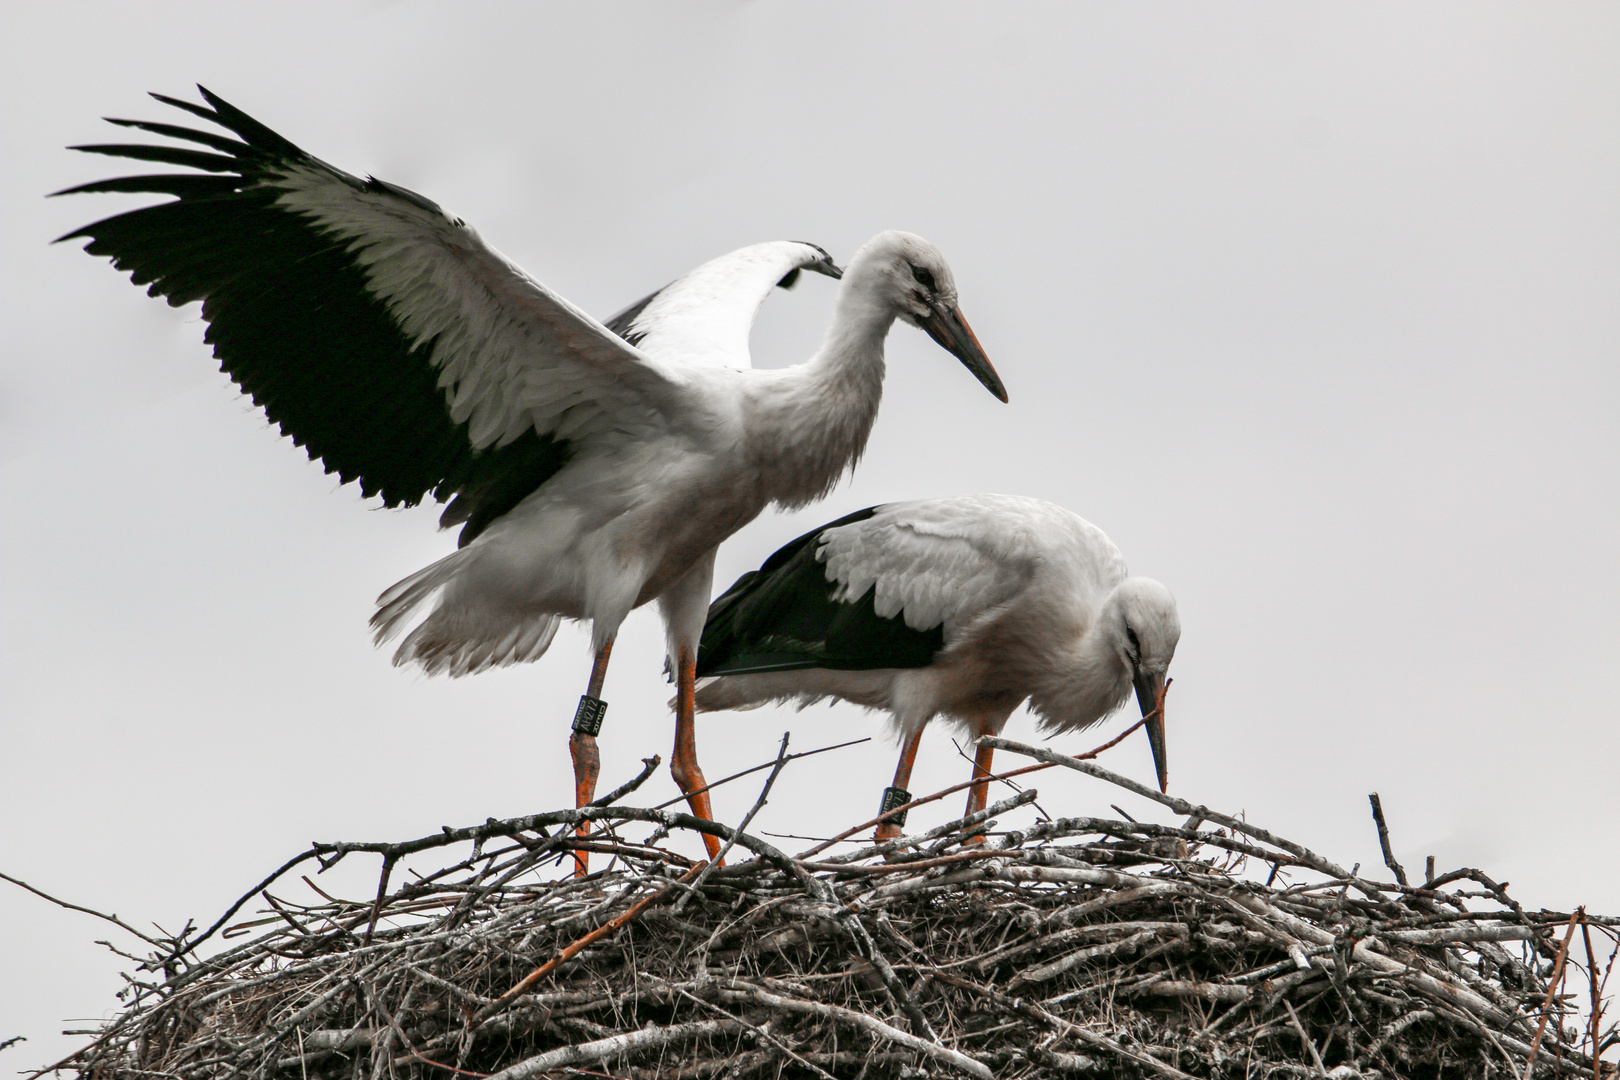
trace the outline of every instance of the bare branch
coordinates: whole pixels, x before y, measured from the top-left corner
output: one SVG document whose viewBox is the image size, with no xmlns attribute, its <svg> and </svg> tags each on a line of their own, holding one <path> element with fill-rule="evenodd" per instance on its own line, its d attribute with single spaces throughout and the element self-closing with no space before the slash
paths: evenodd
<svg viewBox="0 0 1620 1080">
<path fill-rule="evenodd" d="M 1405 886 L 1408 882 L 1404 869 L 1396 860 L 1392 852 L 1388 830 L 1379 795 L 1375 792 L 1368 795 L 1377 829 L 1385 865 L 1390 868 L 1399 884 Z"/>
<path fill-rule="evenodd" d="M 149 944 L 160 946 L 164 943 L 137 930 L 121 920 L 115 914 L 110 915 L 57 898 L 19 879 L 0 873 L 0 878 L 20 887 L 27 891 L 63 908 L 88 914 L 108 922 Z"/>
</svg>

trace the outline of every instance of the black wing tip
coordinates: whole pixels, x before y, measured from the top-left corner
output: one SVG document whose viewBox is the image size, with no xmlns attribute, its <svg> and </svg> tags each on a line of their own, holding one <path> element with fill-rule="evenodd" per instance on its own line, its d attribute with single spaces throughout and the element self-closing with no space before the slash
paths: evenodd
<svg viewBox="0 0 1620 1080">
<path fill-rule="evenodd" d="M 250 145 L 262 150 L 272 151 L 291 156 L 307 157 L 306 152 L 292 142 L 200 84 L 196 88 L 214 109 L 218 123 L 234 132 Z"/>
<path fill-rule="evenodd" d="M 222 134 L 174 124 L 107 116 L 101 118 L 114 126 L 197 144 L 201 147 L 162 143 L 100 143 L 71 145 L 68 150 L 180 166 L 198 172 L 139 177 L 121 177 L 72 186 L 45 196 L 114 191 L 165 194 L 178 197 L 183 203 L 190 196 L 206 197 L 220 192 L 201 177 L 215 177 L 228 189 L 230 180 L 252 178 L 269 160 L 313 160 L 302 149 L 254 119 L 199 83 L 196 89 L 210 105 L 202 105 L 158 92 L 148 92 L 152 99 L 180 109 L 227 130 Z M 392 194 L 424 204 L 430 201 L 385 184 Z M 62 237 L 58 241 L 88 234 L 89 227 Z M 361 182 L 334 168 L 336 174 L 360 187 Z"/>
<path fill-rule="evenodd" d="M 197 90 L 216 114 L 222 117 L 228 114 L 237 114 L 245 116 L 241 111 L 200 83 L 195 84 Z"/>
<path fill-rule="evenodd" d="M 261 151 L 270 151 L 282 154 L 304 156 L 302 149 L 198 82 L 195 87 L 206 102 L 207 106 L 153 91 L 149 92 L 149 96 L 160 102 L 183 110 L 226 128 L 242 138 L 249 146 Z"/>
<path fill-rule="evenodd" d="M 218 114 L 205 106 L 157 92 L 149 92 L 149 96 L 160 102 L 182 110 L 214 123 L 219 123 Z"/>
<path fill-rule="evenodd" d="M 792 241 L 813 249 L 820 254 L 821 258 L 813 262 L 805 264 L 802 268 L 827 276 L 835 280 L 841 279 L 844 271 L 835 262 L 828 251 L 820 246 L 810 241 Z M 784 285 L 785 289 L 792 285 Z"/>
<path fill-rule="evenodd" d="M 202 109 L 205 107 L 192 102 L 155 91 L 148 91 L 149 96 L 163 103 L 193 110 Z M 209 92 L 199 84 L 194 84 L 199 91 L 205 95 Z"/>
<path fill-rule="evenodd" d="M 221 135 L 171 123 L 110 117 L 103 117 L 104 121 L 117 126 L 135 129 L 152 134 L 199 143 L 236 154 L 252 149 L 246 143 Z"/>
<path fill-rule="evenodd" d="M 832 261 L 830 253 L 819 245 L 812 242 L 800 240 L 793 241 L 793 242 L 812 248 L 820 254 L 823 260 L 830 262 Z"/>
</svg>

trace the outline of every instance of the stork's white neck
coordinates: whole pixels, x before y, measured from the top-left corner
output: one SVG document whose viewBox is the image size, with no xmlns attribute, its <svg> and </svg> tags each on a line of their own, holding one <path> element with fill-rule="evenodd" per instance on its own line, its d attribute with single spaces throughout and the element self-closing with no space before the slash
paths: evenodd
<svg viewBox="0 0 1620 1080">
<path fill-rule="evenodd" d="M 1132 688 L 1130 667 L 1122 655 L 1116 628 L 1122 625 L 1121 598 L 1118 587 L 1111 591 L 1089 626 L 1079 626 L 1074 634 L 1052 646 L 1055 656 L 1035 666 L 1040 675 L 1030 699 L 1031 708 L 1039 714 L 1044 729 L 1071 730 L 1086 727 L 1114 711 L 1126 700 Z"/>
<path fill-rule="evenodd" d="M 822 498 L 861 457 L 879 408 L 885 371 L 884 342 L 897 314 L 893 304 L 883 299 L 868 265 L 853 262 L 842 283 L 833 318 L 821 347 L 806 363 L 777 371 L 762 371 L 754 389 L 749 432 L 750 454 L 762 479 L 763 497 L 785 508 L 797 508 Z"/>
<path fill-rule="evenodd" d="M 844 276 L 837 296 L 833 318 L 821 347 L 805 366 L 827 372 L 872 373 L 880 387 L 884 371 L 884 342 L 898 314 L 898 309 L 882 288 L 882 277 L 872 261 L 858 256 Z"/>
</svg>

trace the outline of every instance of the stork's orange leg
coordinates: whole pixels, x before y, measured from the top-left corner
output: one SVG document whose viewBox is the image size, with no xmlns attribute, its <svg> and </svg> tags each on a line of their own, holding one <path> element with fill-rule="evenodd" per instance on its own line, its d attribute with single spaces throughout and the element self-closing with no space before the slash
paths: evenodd
<svg viewBox="0 0 1620 1080">
<path fill-rule="evenodd" d="M 885 790 L 880 813 L 912 801 L 908 787 L 922 732 L 921 725 L 916 730 L 907 736 L 903 742 L 892 785 Z M 905 815 L 903 814 L 879 824 L 874 835 L 874 840 L 878 843 L 901 836 Z"/>
<path fill-rule="evenodd" d="M 677 656 L 676 732 L 671 761 L 671 773 L 677 784 L 686 796 L 693 815 L 712 822 L 713 813 L 705 779 L 697 760 L 695 745 L 694 717 L 695 709 L 695 654 L 689 647 L 681 646 Z M 717 857 L 721 846 L 719 838 L 705 833 L 703 838 L 711 861 Z"/>
<path fill-rule="evenodd" d="M 595 657 L 586 695 L 582 697 L 569 743 L 575 776 L 576 808 L 583 807 L 593 800 L 600 769 L 600 762 L 596 733 L 600 728 L 605 707 L 601 697 L 607 667 L 614 640 L 610 637 Z M 575 855 L 575 876 L 584 876 L 588 871 L 588 853 L 579 850 Z M 576 827 L 576 834 L 582 836 L 589 832 L 589 824 L 582 823 Z"/>
<path fill-rule="evenodd" d="M 970 787 L 965 814 L 970 815 L 984 809 L 987 804 L 989 780 L 994 749 L 987 746 L 979 746 L 977 750 L 974 763 L 972 787 Z M 969 844 L 982 844 L 985 838 L 981 835 L 969 839 Z"/>
</svg>

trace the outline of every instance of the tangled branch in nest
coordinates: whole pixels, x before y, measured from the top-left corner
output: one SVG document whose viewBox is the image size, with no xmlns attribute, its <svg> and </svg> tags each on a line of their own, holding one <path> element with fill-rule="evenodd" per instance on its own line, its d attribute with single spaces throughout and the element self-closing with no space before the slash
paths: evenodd
<svg viewBox="0 0 1620 1080">
<path fill-rule="evenodd" d="M 1179 827 L 1086 817 L 1041 820 L 1026 830 L 993 834 L 994 818 L 1035 799 L 1031 790 L 932 831 L 831 856 L 826 843 L 794 857 L 752 834 L 674 812 L 600 805 L 447 831 L 407 843 L 317 845 L 286 867 L 371 851 L 385 862 L 375 899 L 297 904 L 256 887 L 265 909 L 225 933 L 259 935 L 204 959 L 196 948 L 209 934 L 167 943 L 131 984 L 127 1008 L 88 1047 L 58 1066 L 95 1078 L 556 1076 L 675 1077 L 1017 1077 L 1518 1076 L 1616 1077 L 1601 1055 L 1618 1038 L 1596 1008 L 1586 1031 L 1567 1024 L 1575 995 L 1563 993 L 1577 927 L 1583 932 L 1593 1005 L 1602 1001 L 1602 952 L 1620 920 L 1524 909 L 1477 869 L 1433 876 L 1420 887 L 1368 880 L 1260 827 L 1160 795 L 1088 762 L 997 739 L 997 747 L 1089 773 L 1186 814 Z M 710 831 L 753 857 L 726 867 L 692 862 L 661 844 L 672 830 Z M 391 873 L 403 859 L 472 846 L 465 856 L 390 891 Z M 560 877 L 576 849 L 594 852 L 609 868 L 586 878 Z"/>
</svg>

